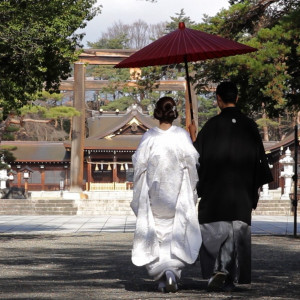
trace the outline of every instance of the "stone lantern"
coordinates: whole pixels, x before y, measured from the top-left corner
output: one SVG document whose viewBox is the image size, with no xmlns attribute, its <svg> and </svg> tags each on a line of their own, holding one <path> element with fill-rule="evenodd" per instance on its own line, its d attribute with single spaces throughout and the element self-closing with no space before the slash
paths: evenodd
<svg viewBox="0 0 300 300">
<path fill-rule="evenodd" d="M 273 200 L 273 196 L 271 194 L 270 196 L 269 189 L 269 184 L 267 183 L 262 186 L 262 190 L 260 194 L 260 198 L 258 199 L 263 200 Z M 272 167 L 274 166 L 269 164 L 269 168 L 274 168 Z"/>
<path fill-rule="evenodd" d="M 6 183 L 9 177 L 8 178 L 7 171 L 7 170 L 4 166 L 4 168 L 0 170 L 0 190 L 6 189 Z M 1 164 L 4 165 L 5 165 L 4 156 L 3 154 L 0 159 L 1 160 Z"/>
<path fill-rule="evenodd" d="M 279 160 L 280 163 L 284 166 L 284 170 L 281 172 L 280 177 L 283 177 L 285 182 L 284 187 L 284 191 L 281 197 L 281 200 L 290 200 L 290 195 L 289 195 L 291 192 L 293 179 L 292 178 L 294 174 L 294 160 L 291 156 L 291 152 L 289 148 L 287 148 L 287 149 L 285 152 L 285 156 L 284 158 Z"/>
</svg>

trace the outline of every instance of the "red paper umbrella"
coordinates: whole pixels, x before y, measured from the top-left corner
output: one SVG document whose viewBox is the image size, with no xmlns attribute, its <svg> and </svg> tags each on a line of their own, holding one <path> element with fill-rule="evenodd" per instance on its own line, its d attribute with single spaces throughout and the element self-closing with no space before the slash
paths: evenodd
<svg viewBox="0 0 300 300">
<path fill-rule="evenodd" d="M 178 29 L 164 36 L 136 52 L 115 66 L 117 68 L 127 68 L 142 67 L 158 65 L 168 65 L 172 64 L 185 63 L 186 76 L 187 80 L 189 100 L 191 111 L 191 118 L 193 119 L 189 78 L 187 62 L 199 61 L 203 60 L 230 56 L 257 51 L 258 50 L 249 46 L 226 39 L 216 35 L 208 34 L 204 32 L 187 28 L 183 22 L 180 22 Z"/>
</svg>

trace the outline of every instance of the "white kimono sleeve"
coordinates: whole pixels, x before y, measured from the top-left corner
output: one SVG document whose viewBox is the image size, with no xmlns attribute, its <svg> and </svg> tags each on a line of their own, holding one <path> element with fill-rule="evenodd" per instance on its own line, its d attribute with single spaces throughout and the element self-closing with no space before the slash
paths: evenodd
<svg viewBox="0 0 300 300">
<path fill-rule="evenodd" d="M 132 157 L 132 160 L 134 168 L 133 191 L 133 199 L 130 205 L 132 209 L 136 216 L 137 216 L 139 204 L 139 200 L 141 196 L 142 189 L 147 187 L 145 186 L 146 182 L 146 176 L 147 164 L 149 157 L 149 151 L 150 151 L 149 147 L 150 137 L 148 133 L 145 133 L 142 138 L 138 147 L 136 151 Z"/>
<path fill-rule="evenodd" d="M 149 187 L 148 189 L 146 174 L 148 158 L 149 158 L 150 144 L 151 139 L 149 134 L 145 133 L 139 146 L 132 158 L 134 169 L 133 199 L 131 203 L 131 207 L 137 217 L 136 222 L 136 229 L 134 235 L 132 254 L 132 262 L 137 266 L 142 266 L 151 262 L 159 257 L 159 245 L 155 229 L 154 220 L 150 205 L 149 196 Z"/>
</svg>

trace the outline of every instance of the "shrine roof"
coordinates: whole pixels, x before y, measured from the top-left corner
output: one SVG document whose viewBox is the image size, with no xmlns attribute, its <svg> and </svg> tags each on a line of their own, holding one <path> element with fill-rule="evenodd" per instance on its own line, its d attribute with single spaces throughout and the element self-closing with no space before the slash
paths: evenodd
<svg viewBox="0 0 300 300">
<path fill-rule="evenodd" d="M 108 150 L 130 150 L 135 151 L 137 148 L 142 137 L 142 135 L 123 135 L 125 136 L 119 135 L 121 136 L 116 136 L 110 139 L 108 139 L 104 138 L 99 140 L 91 139 L 86 139 L 85 142 L 85 147 L 84 145 L 85 150 L 91 149 Z"/>
<path fill-rule="evenodd" d="M 64 146 L 63 142 L 27 141 L 1 141 L 0 146 L 17 146 L 16 150 L 11 151 L 16 158 L 16 162 L 20 161 L 25 162 L 54 162 L 52 163 L 61 162 L 70 162 L 70 154 L 66 150 Z"/>
<path fill-rule="evenodd" d="M 158 121 L 152 117 L 144 113 L 139 109 L 137 105 L 132 105 L 127 111 L 126 113 L 118 113 L 120 114 L 115 113 L 105 114 L 106 113 L 101 114 L 98 112 L 92 117 L 87 119 L 89 131 L 89 137 L 85 140 L 94 139 L 100 139 L 112 134 L 124 126 L 134 118 L 135 118 L 143 125 L 148 129 L 154 127 L 158 125 Z"/>
<path fill-rule="evenodd" d="M 281 147 L 289 147 L 294 144 L 295 135 L 294 132 L 292 132 L 286 136 L 283 140 L 276 142 L 264 142 L 265 150 L 270 152 L 279 151 Z M 299 133 L 299 139 L 300 137 L 300 131 Z"/>
</svg>

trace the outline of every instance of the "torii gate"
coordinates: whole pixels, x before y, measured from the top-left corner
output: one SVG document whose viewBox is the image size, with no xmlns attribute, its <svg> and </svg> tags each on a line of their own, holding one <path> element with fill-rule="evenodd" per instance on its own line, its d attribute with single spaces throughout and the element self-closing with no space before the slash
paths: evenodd
<svg viewBox="0 0 300 300">
<path fill-rule="evenodd" d="M 85 80 L 85 63 L 88 63 L 92 65 L 114 65 L 120 62 L 135 52 L 135 50 L 113 49 L 86 49 L 79 57 L 79 61 L 74 64 L 74 81 L 61 81 L 60 90 L 74 90 L 74 108 L 81 112 L 80 116 L 73 117 L 72 139 L 71 146 L 70 185 L 70 192 L 82 192 L 83 172 L 85 128 L 85 90 L 98 90 L 107 85 L 108 81 L 96 80 Z M 168 81 L 158 81 L 158 87 L 154 90 L 162 90 L 185 91 L 186 105 L 186 111 L 190 111 L 187 90 L 186 81 L 174 80 Z M 191 86 L 194 117 L 196 125 L 198 118 L 198 108 L 196 99 L 196 95 L 193 88 Z M 186 120 L 186 127 L 191 121 L 191 116 L 187 113 Z M 129 82 L 128 86 L 136 86 L 136 82 Z"/>
</svg>

